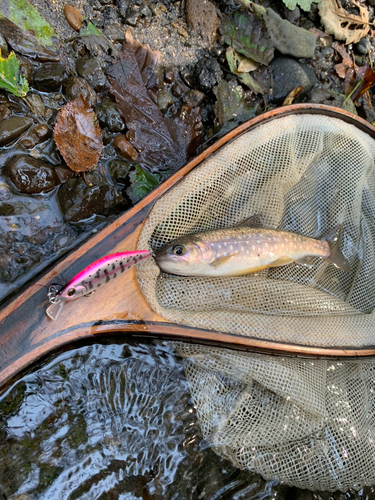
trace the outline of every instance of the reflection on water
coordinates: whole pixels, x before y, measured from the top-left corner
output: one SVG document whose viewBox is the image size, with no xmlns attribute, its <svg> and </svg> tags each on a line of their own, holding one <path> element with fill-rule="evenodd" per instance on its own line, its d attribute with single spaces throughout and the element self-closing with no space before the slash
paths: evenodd
<svg viewBox="0 0 375 500">
<path fill-rule="evenodd" d="M 190 399 L 189 388 L 184 375 L 182 361 L 168 343 L 120 344 L 87 346 L 59 355 L 37 370 L 25 376 L 6 391 L 0 399 L 0 498 L 15 499 L 71 500 L 114 499 L 197 499 L 208 500 L 241 499 L 366 499 L 375 498 L 372 489 L 346 495 L 316 494 L 280 485 L 275 481 L 267 482 L 251 472 L 237 470 L 231 463 L 216 456 L 203 439 L 197 421 L 196 411 Z"/>
</svg>

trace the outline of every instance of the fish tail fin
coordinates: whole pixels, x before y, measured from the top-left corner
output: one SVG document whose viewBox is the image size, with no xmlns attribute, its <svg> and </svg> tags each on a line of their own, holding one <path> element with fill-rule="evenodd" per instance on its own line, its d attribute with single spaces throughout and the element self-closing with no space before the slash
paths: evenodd
<svg viewBox="0 0 375 500">
<path fill-rule="evenodd" d="M 350 272 L 350 266 L 349 262 L 340 250 L 340 245 L 342 234 L 342 225 L 340 224 L 322 236 L 321 241 L 325 241 L 329 244 L 330 254 L 329 256 L 323 259 L 333 264 L 337 267 L 347 272 Z"/>
</svg>

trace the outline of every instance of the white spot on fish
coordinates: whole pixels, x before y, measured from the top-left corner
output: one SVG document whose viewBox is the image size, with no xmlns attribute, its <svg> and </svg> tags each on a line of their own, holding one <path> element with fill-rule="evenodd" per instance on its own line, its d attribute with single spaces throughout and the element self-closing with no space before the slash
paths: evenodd
<svg viewBox="0 0 375 500">
<path fill-rule="evenodd" d="M 221 245 L 218 245 L 218 249 L 221 249 Z"/>
<path fill-rule="evenodd" d="M 241 251 L 243 252 L 244 251 L 244 247 L 242 245 L 241 247 Z"/>
<path fill-rule="evenodd" d="M 224 243 L 224 247 L 227 247 L 227 243 Z"/>
<path fill-rule="evenodd" d="M 268 243 L 263 244 L 266 246 L 264 247 L 268 247 Z"/>
<path fill-rule="evenodd" d="M 255 250 L 255 245 L 252 245 L 252 250 Z"/>
<path fill-rule="evenodd" d="M 231 244 L 230 246 L 230 250 L 233 250 L 233 246 Z"/>
<path fill-rule="evenodd" d="M 249 250 L 246 250 L 246 254 L 249 255 Z"/>
</svg>

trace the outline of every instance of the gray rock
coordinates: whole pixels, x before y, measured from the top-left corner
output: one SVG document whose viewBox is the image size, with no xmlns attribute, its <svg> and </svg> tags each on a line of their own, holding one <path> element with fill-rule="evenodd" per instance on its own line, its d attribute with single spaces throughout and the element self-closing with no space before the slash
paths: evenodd
<svg viewBox="0 0 375 500">
<path fill-rule="evenodd" d="M 97 98 L 96 93 L 91 86 L 87 83 L 85 79 L 81 77 L 73 77 L 75 76 L 69 78 L 66 82 L 64 86 L 64 92 L 68 99 L 72 100 L 76 99 L 81 94 L 83 98 L 89 105 L 89 106 L 94 107 L 96 103 Z"/>
<path fill-rule="evenodd" d="M 34 86 L 39 90 L 47 92 L 53 92 L 59 90 L 61 86 L 69 76 L 64 66 L 58 63 L 49 62 L 43 64 L 39 69 L 35 71 L 34 76 Z"/>
<path fill-rule="evenodd" d="M 125 124 L 121 117 L 121 116 L 116 107 L 116 105 L 110 98 L 106 98 L 96 106 L 95 111 L 99 120 L 101 125 L 108 127 L 109 131 L 114 132 L 119 132 L 125 129 Z"/>
<path fill-rule="evenodd" d="M 76 69 L 78 74 L 86 80 L 95 91 L 101 91 L 106 86 L 107 80 L 102 68 L 100 62 L 98 58 L 91 58 L 87 59 L 81 58 L 76 61 Z"/>
<path fill-rule="evenodd" d="M 159 109 L 163 112 L 167 111 L 169 107 L 173 105 L 173 98 L 167 91 L 163 90 L 159 90 L 157 96 L 157 100 Z"/>
<path fill-rule="evenodd" d="M 272 102 L 276 103 L 283 101 L 290 91 L 299 86 L 303 86 L 303 90 L 297 100 L 302 100 L 312 89 L 316 81 L 316 77 L 314 71 L 306 65 L 299 63 L 293 59 L 285 57 L 277 57 L 271 62 L 270 67 L 272 73 L 273 83 L 273 87 Z"/>
<path fill-rule="evenodd" d="M 211 46 L 216 37 L 219 24 L 219 18 L 214 5 L 208 0 L 203 1 L 201 0 L 186 0 L 186 17 L 188 24 L 191 28 L 193 30 L 202 36 L 203 40 L 207 40 Z"/>
<path fill-rule="evenodd" d="M 33 121 L 31 118 L 24 117 L 18 116 L 12 116 L 5 119 L 0 122 L 0 147 L 8 144 L 12 141 L 19 136 L 32 125 Z"/>
<path fill-rule="evenodd" d="M 125 20 L 125 23 L 133 27 L 136 27 L 142 15 L 140 12 L 139 7 L 135 6 L 128 8 Z"/>
<path fill-rule="evenodd" d="M 89 219 L 96 214 L 107 216 L 111 214 L 118 213 L 125 208 L 125 204 L 124 199 L 113 186 L 109 185 L 103 175 L 96 171 L 86 173 L 87 182 L 93 185 L 88 186 L 82 177 L 71 178 L 61 186 L 58 192 L 57 198 L 66 221 L 71 223 L 75 223 Z"/>
<path fill-rule="evenodd" d="M 53 166 L 43 161 L 27 155 L 16 155 L 10 160 L 5 169 L 5 172 L 7 176 L 16 189 L 18 191 L 25 194 L 37 194 L 50 191 L 60 183 L 59 179 L 54 170 Z"/>
<path fill-rule="evenodd" d="M 199 83 L 200 88 L 204 91 L 210 90 L 213 86 L 217 85 L 222 79 L 223 73 L 217 60 L 211 57 L 201 59 L 197 64 L 195 70 L 197 79 Z"/>
<path fill-rule="evenodd" d="M 114 22 L 110 24 L 104 29 L 104 35 L 113 43 L 123 43 L 125 39 L 125 34 L 122 25 L 116 22 Z"/>
<path fill-rule="evenodd" d="M 293 56 L 297 58 L 313 58 L 316 45 L 316 39 L 314 34 L 302 28 L 300 28 L 281 18 L 276 12 L 269 8 L 267 8 L 267 13 L 263 16 L 265 20 L 274 48 L 283 54 Z"/>
<path fill-rule="evenodd" d="M 150 8 L 146 5 L 141 8 L 140 12 L 144 17 L 148 18 L 152 16 L 152 12 Z"/>
<path fill-rule="evenodd" d="M 352 45 L 356 53 L 360 55 L 367 55 L 368 53 L 371 49 L 371 43 L 364 37 L 361 39 L 360 39 L 358 43 Z"/>
</svg>

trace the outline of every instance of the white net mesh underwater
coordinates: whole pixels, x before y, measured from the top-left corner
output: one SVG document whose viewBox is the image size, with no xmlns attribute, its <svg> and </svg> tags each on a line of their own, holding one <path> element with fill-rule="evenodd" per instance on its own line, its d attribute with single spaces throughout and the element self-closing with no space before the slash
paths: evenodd
<svg viewBox="0 0 375 500">
<path fill-rule="evenodd" d="M 313 269 L 294 264 L 246 276 L 219 278 L 173 276 L 161 272 L 152 258 L 139 264 L 137 275 L 142 290 L 151 307 L 163 317 L 177 323 L 276 341 L 323 347 L 362 347 L 375 345 L 375 141 L 365 133 L 339 119 L 318 115 L 297 115 L 279 118 L 252 129 L 229 143 L 209 157 L 156 203 L 144 225 L 137 248 L 156 250 L 175 238 L 203 230 L 234 226 L 255 214 L 261 215 L 267 227 L 281 229 L 316 238 L 342 223 L 344 237 L 339 248 L 350 262 L 352 272 L 346 273 L 319 259 L 315 259 Z M 220 349 L 176 344 L 183 355 L 187 356 L 186 373 L 191 384 L 203 431 L 218 453 L 232 460 L 237 466 L 251 468 L 268 479 L 276 477 L 289 484 L 312 489 L 341 490 L 375 483 L 375 412 L 373 391 L 375 370 L 375 362 L 371 360 L 333 362 L 275 358 L 269 356 L 231 352 Z"/>
</svg>

